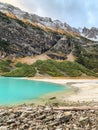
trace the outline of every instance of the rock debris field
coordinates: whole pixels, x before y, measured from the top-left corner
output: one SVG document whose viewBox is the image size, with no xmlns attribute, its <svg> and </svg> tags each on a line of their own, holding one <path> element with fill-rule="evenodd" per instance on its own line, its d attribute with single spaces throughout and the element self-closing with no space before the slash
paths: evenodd
<svg viewBox="0 0 98 130">
<path fill-rule="evenodd" d="M 56 109 L 52 107 L 48 106 L 36 106 L 26 105 L 28 106 L 23 105 L 23 106 L 14 107 L 10 107 L 0 108 L 0 130 L 98 130 L 98 111 L 97 109 L 93 110 L 93 106 L 91 110 L 72 110 Z"/>
</svg>

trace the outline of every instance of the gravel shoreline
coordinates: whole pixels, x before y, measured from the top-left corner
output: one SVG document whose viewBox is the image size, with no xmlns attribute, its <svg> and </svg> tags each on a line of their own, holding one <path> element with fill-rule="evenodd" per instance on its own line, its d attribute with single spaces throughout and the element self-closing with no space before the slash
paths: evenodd
<svg viewBox="0 0 98 130">
<path fill-rule="evenodd" d="M 96 103 L 91 105 L 91 109 L 90 110 L 86 109 L 82 110 L 74 109 L 76 110 L 70 110 L 58 109 L 56 106 L 57 109 L 54 108 L 56 107 L 49 106 L 41 106 L 27 105 L 23 105 L 15 107 L 1 107 L 0 110 L 0 130 L 98 130 L 98 111 L 96 108 L 95 110 L 93 105 L 95 105 L 95 107 L 98 103 Z M 79 103 L 80 109 L 82 104 L 80 104 Z M 67 107 L 68 109 L 68 106 Z"/>
</svg>

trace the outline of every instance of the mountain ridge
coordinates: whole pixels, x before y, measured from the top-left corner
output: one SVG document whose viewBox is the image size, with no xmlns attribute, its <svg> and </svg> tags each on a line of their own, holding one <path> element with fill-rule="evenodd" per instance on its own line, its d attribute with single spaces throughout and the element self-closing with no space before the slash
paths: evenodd
<svg viewBox="0 0 98 130">
<path fill-rule="evenodd" d="M 0 13 L 1 23 L 0 21 L 1 26 L 0 27 L 1 33 L 0 38 L 4 43 L 8 42 L 7 45 L 8 43 L 7 49 L 5 45 L 5 49 L 3 46 L 3 50 L 1 47 L 1 52 L 2 50 L 7 53 L 8 53 L 7 55 L 12 54 L 18 56 L 30 56 L 36 54 L 41 54 L 45 52 L 46 52 L 49 56 L 51 51 L 52 57 L 56 58 L 55 57 L 55 56 L 59 58 L 60 58 L 60 54 L 62 58 L 65 59 L 66 55 L 70 53 L 73 49 L 73 44 L 86 44 L 86 42 L 93 42 L 85 38 L 80 36 L 75 33 L 64 32 L 64 33 L 59 31 L 43 29 L 37 26 L 33 25 L 29 23 L 26 23 L 17 19 L 9 17 L 7 15 Z M 68 51 L 68 48 L 70 48 L 70 51 Z M 59 53 L 59 57 L 57 56 Z M 8 47 L 9 47 L 9 51 L 8 48 Z M 22 52 L 21 50 L 22 48 Z M 56 50 L 56 54 L 55 52 Z M 5 55 L 6 57 L 6 53 Z"/>
<path fill-rule="evenodd" d="M 98 29 L 94 27 L 93 27 L 90 29 L 86 28 L 85 27 L 81 29 L 83 31 L 79 31 L 81 30 L 76 28 L 70 26 L 70 25 L 66 23 L 62 23 L 62 22 L 58 20 L 54 20 L 54 22 L 51 18 L 47 17 L 42 17 L 35 14 L 30 14 L 27 12 L 23 11 L 17 7 L 15 7 L 9 4 L 0 3 L 0 11 L 7 14 L 9 16 L 14 17 L 12 18 L 17 18 L 21 20 L 29 22 L 34 24 L 34 23 L 38 24 L 38 26 L 42 27 L 46 27 L 52 29 L 57 29 L 57 30 L 59 29 L 65 31 L 76 33 L 80 35 L 85 37 L 94 41 L 98 41 Z M 93 28 L 93 31 L 92 29 Z"/>
<path fill-rule="evenodd" d="M 89 45 L 95 46 L 93 45 L 97 46 L 97 42 L 93 41 L 88 39 L 76 32 L 68 31 L 60 28 L 60 29 L 51 28 L 40 24 L 40 23 L 33 22 L 26 18 L 30 14 L 24 12 L 17 8 L 13 6 L 8 4 L 4 4 L 0 3 L 0 32 L 0 38 L 1 46 L 0 44 L 1 49 L 0 54 L 0 58 L 5 57 L 9 55 L 13 55 L 13 57 L 23 57 L 28 56 L 39 55 L 45 53 L 49 56 L 54 59 L 63 59 L 63 60 L 67 58 L 67 55 L 71 54 L 75 54 L 74 52 L 76 44 L 77 45 L 82 46 L 83 49 L 85 45 L 87 49 Z M 14 14 L 17 12 L 22 12 L 20 13 L 18 13 L 18 17 Z M 22 15 L 21 19 L 18 18 L 21 14 L 23 14 Z M 84 29 L 84 33 L 86 34 L 86 32 Z M 45 18 L 48 19 L 49 21 L 49 18 Z M 67 25 L 68 27 L 70 26 L 68 25 Z M 24 18 L 25 15 L 25 20 Z M 3 45 L 4 42 L 4 47 Z"/>
<path fill-rule="evenodd" d="M 37 22 L 43 25 L 47 24 L 45 25 L 48 26 L 49 28 L 49 26 L 53 28 L 53 27 L 57 28 L 55 27 L 59 28 L 60 25 L 60 28 L 63 28 L 65 23 L 63 24 L 61 21 L 57 20 L 52 21 L 52 19 L 48 17 L 42 17 L 35 14 L 30 14 L 27 12 L 23 11 L 20 9 L 13 6 L 9 4 L 6 4 L 0 3 L 1 7 L 0 5 L 0 11 L 7 14 L 8 13 L 13 15 L 17 17 L 18 19 L 22 20 L 26 19 L 24 20 L 28 20 L 32 22 L 36 22 L 37 24 Z M 66 26 L 69 26 L 67 23 Z"/>
<path fill-rule="evenodd" d="M 87 42 L 90 43 L 90 42 L 93 43 L 93 42 L 75 33 L 64 32 L 64 33 L 54 30 L 49 30 L 45 29 L 45 30 L 37 26 L 30 24 L 31 23 L 26 23 L 17 19 L 9 17 L 6 15 L 2 13 L 0 13 L 0 24 L 1 36 L 0 34 L 1 43 L 6 43 L 5 46 L 2 46 L 4 44 L 1 44 L 1 56 L 2 58 L 2 52 L 4 52 L 3 55 L 4 53 L 3 57 L 4 57 L 11 54 L 15 56 L 16 57 L 27 56 L 31 56 L 37 54 L 39 54 L 38 55 L 46 52 L 49 56 L 54 58 L 61 59 L 66 59 L 66 55 L 72 52 L 73 49 L 75 44 L 86 44 Z"/>
</svg>

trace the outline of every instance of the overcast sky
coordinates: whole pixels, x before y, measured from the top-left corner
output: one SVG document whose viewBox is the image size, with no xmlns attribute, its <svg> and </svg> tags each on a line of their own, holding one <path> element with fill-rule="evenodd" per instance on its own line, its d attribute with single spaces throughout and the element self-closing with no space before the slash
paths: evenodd
<svg viewBox="0 0 98 130">
<path fill-rule="evenodd" d="M 83 26 L 90 27 L 94 27 L 92 26 L 98 27 L 98 0 L 0 0 L 0 2 L 6 2 L 18 7 L 28 12 L 37 14 L 41 16 L 47 17 L 51 17 L 54 21 L 54 19 L 58 19 L 69 24 L 74 27 L 85 27 Z"/>
</svg>

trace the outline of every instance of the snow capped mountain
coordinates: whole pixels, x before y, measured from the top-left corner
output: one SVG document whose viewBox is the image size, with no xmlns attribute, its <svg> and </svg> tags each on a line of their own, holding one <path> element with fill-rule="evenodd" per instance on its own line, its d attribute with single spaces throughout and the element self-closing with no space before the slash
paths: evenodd
<svg viewBox="0 0 98 130">
<path fill-rule="evenodd" d="M 85 27 L 82 29 L 82 35 L 89 39 L 96 41 L 98 41 L 98 28 L 93 27 L 90 29 L 89 29 Z"/>
<path fill-rule="evenodd" d="M 41 17 L 37 15 L 33 14 L 30 14 L 21 10 L 18 8 L 8 4 L 0 3 L 0 11 L 4 13 L 8 13 L 13 15 L 17 17 L 19 19 L 24 20 L 24 19 L 31 22 L 34 22 L 42 24 L 44 26 L 51 28 L 58 29 L 62 29 L 66 31 L 69 31 L 76 32 L 77 34 L 78 30 L 79 29 L 74 28 L 69 25 L 65 23 L 62 23 L 62 22 L 58 20 L 54 20 L 54 22 L 51 18 L 45 17 Z"/>
<path fill-rule="evenodd" d="M 9 4 L 1 3 L 0 1 L 0 11 L 7 14 L 11 15 L 21 20 L 25 20 L 32 23 L 37 23 L 38 25 L 54 29 L 60 29 L 66 31 L 77 33 L 81 35 L 82 36 L 95 41 L 98 41 L 98 28 L 92 27 L 91 29 L 85 28 L 87 27 L 81 28 L 77 28 L 79 29 L 72 27 L 66 23 L 62 23 L 62 22 L 58 20 L 54 20 L 54 22 L 51 18 L 47 17 L 41 17 L 35 14 L 30 14 L 27 12 L 25 12 L 20 9 Z"/>
</svg>

